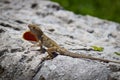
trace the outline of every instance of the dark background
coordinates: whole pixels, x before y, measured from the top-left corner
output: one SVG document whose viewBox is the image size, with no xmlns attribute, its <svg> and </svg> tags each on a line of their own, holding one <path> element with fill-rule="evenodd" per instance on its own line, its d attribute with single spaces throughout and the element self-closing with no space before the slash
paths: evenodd
<svg viewBox="0 0 120 80">
<path fill-rule="evenodd" d="M 113 21 L 118 22 L 120 23 L 120 0 L 53 0 L 51 1 L 57 2 L 65 9 L 72 11 L 78 14 L 88 15 L 95 16 L 100 18 L 109 20 Z"/>
</svg>

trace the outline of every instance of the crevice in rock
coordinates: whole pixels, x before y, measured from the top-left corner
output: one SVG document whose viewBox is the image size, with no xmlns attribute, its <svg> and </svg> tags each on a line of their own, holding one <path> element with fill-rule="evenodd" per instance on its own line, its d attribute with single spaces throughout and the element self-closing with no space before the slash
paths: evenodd
<svg viewBox="0 0 120 80">
<path fill-rule="evenodd" d="M 24 22 L 20 20 L 16 20 L 14 21 L 20 24 L 24 24 Z"/>
<path fill-rule="evenodd" d="M 6 53 L 10 52 L 7 50 L 9 49 L 4 49 L 0 51 L 0 57 Z"/>
<path fill-rule="evenodd" d="M 19 61 L 19 62 L 23 62 L 27 57 L 26 55 L 22 55 L 22 57 Z"/>
<path fill-rule="evenodd" d="M 34 76 L 33 76 L 32 80 L 36 80 L 36 77 L 38 77 L 39 72 L 44 64 L 44 61 L 41 61 L 37 67 L 36 67 Z M 41 78 L 41 77 L 40 76 L 40 78 Z"/>
<path fill-rule="evenodd" d="M 0 31 L 0 33 L 4 33 L 6 31 L 1 28 Z"/>
<path fill-rule="evenodd" d="M 16 27 L 14 27 L 9 24 L 8 24 L 1 22 L 0 25 L 6 27 L 13 28 L 15 30 L 20 31 L 20 29 Z"/>
<path fill-rule="evenodd" d="M 33 9 L 37 7 L 39 5 L 37 3 L 33 3 L 32 5 L 31 3 L 31 8 Z"/>
<path fill-rule="evenodd" d="M 25 50 L 22 48 L 13 48 L 15 49 L 11 49 L 11 53 L 20 52 Z"/>
<path fill-rule="evenodd" d="M 47 7 L 53 9 L 58 10 L 63 9 L 63 8 L 56 4 L 48 4 Z"/>
</svg>

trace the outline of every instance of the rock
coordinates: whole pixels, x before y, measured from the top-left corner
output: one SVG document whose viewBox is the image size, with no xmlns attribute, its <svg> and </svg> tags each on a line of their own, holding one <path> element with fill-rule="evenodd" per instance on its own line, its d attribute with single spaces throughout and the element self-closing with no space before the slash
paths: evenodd
<svg viewBox="0 0 120 80">
<path fill-rule="evenodd" d="M 36 76 L 35 75 L 34 80 L 38 80 L 42 77 L 41 76 L 45 78 L 45 80 L 98 80 L 96 79 L 103 80 L 108 80 L 108 77 L 106 77 L 110 75 L 110 71 L 106 68 L 107 67 L 99 63 L 95 63 L 90 61 L 86 61 L 79 59 L 74 59 L 69 57 L 63 56 L 59 56 L 57 57 L 51 61 L 46 61 L 43 66 L 38 72 Z"/>
<path fill-rule="evenodd" d="M 97 57 L 113 60 L 120 61 L 120 57 L 117 55 L 113 53 L 116 52 L 120 52 L 120 38 L 119 34 L 120 34 L 118 26 L 120 25 L 117 23 L 99 19 L 91 16 L 87 16 L 77 15 L 72 12 L 65 10 L 58 4 L 54 2 L 47 0 L 0 0 L 0 13 L 1 11 L 0 20 L 0 80 L 30 80 L 32 79 L 37 80 L 41 79 L 42 80 L 46 79 L 47 80 L 66 80 L 64 79 L 71 80 L 110 80 L 114 79 L 119 80 L 120 78 L 119 64 L 108 63 L 98 62 L 100 61 L 95 61 L 87 59 L 82 59 L 70 58 L 72 57 L 58 55 L 58 56 L 51 60 L 47 60 L 43 62 L 41 60 L 43 57 L 47 55 L 47 53 L 43 54 L 38 51 L 36 47 L 34 48 L 31 47 L 32 44 L 22 38 L 23 33 L 28 29 L 27 25 L 31 23 L 37 24 L 41 26 L 41 28 L 45 33 L 48 36 L 52 39 L 56 41 L 59 45 L 73 52 L 80 53 Z M 100 46 L 104 48 L 103 52 L 80 50 L 79 48 L 85 48 L 95 46 Z M 74 49 L 78 49 L 79 50 L 74 50 Z"/>
</svg>

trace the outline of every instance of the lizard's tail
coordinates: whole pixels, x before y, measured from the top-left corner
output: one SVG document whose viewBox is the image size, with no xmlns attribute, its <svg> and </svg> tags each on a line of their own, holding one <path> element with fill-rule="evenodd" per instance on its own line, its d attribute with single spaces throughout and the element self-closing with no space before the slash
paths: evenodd
<svg viewBox="0 0 120 80">
<path fill-rule="evenodd" d="M 111 60 L 106 59 L 96 58 L 91 56 L 87 56 L 82 54 L 73 53 L 68 51 L 61 52 L 64 53 L 61 55 L 71 56 L 69 57 L 78 58 L 84 58 L 93 60 L 97 60 L 102 61 L 108 63 L 108 62 L 119 63 L 120 65 L 120 62 Z"/>
</svg>

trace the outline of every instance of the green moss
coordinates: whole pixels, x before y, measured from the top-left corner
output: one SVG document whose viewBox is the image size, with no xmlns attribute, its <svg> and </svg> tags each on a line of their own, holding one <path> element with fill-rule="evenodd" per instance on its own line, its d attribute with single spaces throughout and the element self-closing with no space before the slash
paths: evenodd
<svg viewBox="0 0 120 80">
<path fill-rule="evenodd" d="M 94 51 L 98 51 L 101 52 L 105 49 L 103 47 L 93 46 L 91 46 Z"/>
<path fill-rule="evenodd" d="M 120 52 L 115 52 L 113 53 L 120 56 Z"/>
<path fill-rule="evenodd" d="M 111 0 L 51 0 L 59 3 L 60 3 L 60 5 L 64 7 L 66 9 L 74 12 L 78 14 L 80 14 L 87 15 L 87 14 L 101 18 L 110 20 L 118 22 L 120 22 L 120 16 L 119 18 L 120 14 L 120 8 L 119 10 L 120 6 L 120 0 L 113 0 L 115 1 Z"/>
</svg>

